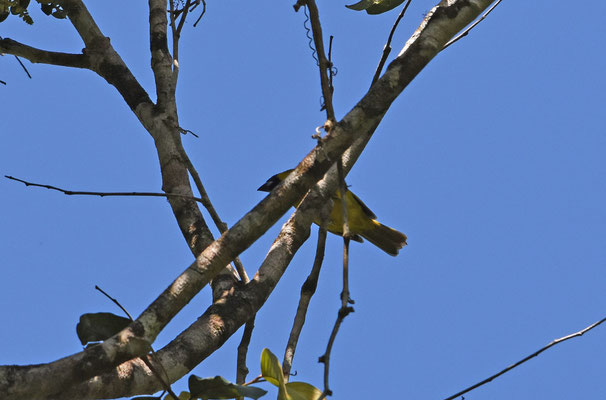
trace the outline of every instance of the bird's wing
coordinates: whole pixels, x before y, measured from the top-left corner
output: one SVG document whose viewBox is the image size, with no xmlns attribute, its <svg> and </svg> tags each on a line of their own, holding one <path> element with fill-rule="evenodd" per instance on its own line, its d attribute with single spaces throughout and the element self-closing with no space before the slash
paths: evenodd
<svg viewBox="0 0 606 400">
<path fill-rule="evenodd" d="M 351 194 L 354 200 L 359 204 L 363 211 L 365 215 L 372 219 L 376 219 L 377 218 L 375 214 L 357 197 L 354 193 L 350 191 Z"/>
</svg>

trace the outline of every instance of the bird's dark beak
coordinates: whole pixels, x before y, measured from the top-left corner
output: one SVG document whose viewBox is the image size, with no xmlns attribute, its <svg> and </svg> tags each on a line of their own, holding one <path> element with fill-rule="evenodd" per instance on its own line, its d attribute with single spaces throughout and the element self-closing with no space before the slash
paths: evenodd
<svg viewBox="0 0 606 400">
<path fill-rule="evenodd" d="M 280 182 L 280 180 L 277 175 L 273 175 L 270 179 L 257 189 L 258 191 L 271 192 Z"/>
</svg>

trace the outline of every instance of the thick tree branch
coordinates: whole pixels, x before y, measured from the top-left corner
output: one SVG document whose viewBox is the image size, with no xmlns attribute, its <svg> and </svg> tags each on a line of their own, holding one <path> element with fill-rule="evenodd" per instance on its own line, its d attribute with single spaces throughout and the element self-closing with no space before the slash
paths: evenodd
<svg viewBox="0 0 606 400">
<path fill-rule="evenodd" d="M 311 186 L 343 155 L 344 170 L 348 171 L 348 162 L 354 162 L 359 155 L 358 151 L 350 150 L 342 155 L 354 142 L 363 148 L 393 101 L 454 34 L 475 19 L 494 0 L 458 0 L 439 5 L 430 11 L 421 25 L 383 75 L 362 99 L 308 155 L 288 178 L 222 236 L 206 248 L 193 264 L 150 305 L 135 322 L 126 329 L 102 344 L 51 364 L 19 367 L 0 367 L 0 390 L 7 400 L 26 397 L 35 398 L 49 397 L 82 380 L 105 371 L 121 358 L 125 360 L 144 354 L 144 347 L 132 348 L 137 343 L 151 343 L 159 332 L 185 304 L 231 261 L 255 241 L 289 209 L 292 204 L 297 204 Z M 257 274 L 243 290 L 236 290 L 214 305 L 190 329 L 194 329 L 196 341 L 193 345 L 200 349 L 200 353 L 183 355 L 187 362 L 164 364 L 171 380 L 186 373 L 216 349 L 260 308 L 279 280 L 297 248 L 306 239 L 316 208 L 307 208 L 306 204 L 312 201 L 309 195 L 284 228 Z M 115 381 L 104 381 L 104 387 L 120 386 L 123 394 L 133 381 L 143 383 L 139 388 L 144 392 L 157 383 L 133 372 L 122 369 Z M 336 172 L 331 172 L 317 188 L 328 190 L 321 195 L 329 197 L 337 186 Z M 172 356 L 180 354 L 178 346 L 170 348 Z M 88 387 L 101 380 L 93 380 L 82 387 Z M 129 375 L 128 382 L 121 381 Z M 327 183 L 333 177 L 331 186 Z M 151 386 L 143 388 L 147 382 Z"/>
<path fill-rule="evenodd" d="M 22 57 L 33 63 L 41 63 L 60 66 L 79 68 L 90 68 L 89 58 L 83 54 L 74 54 L 48 51 L 35 48 L 18 42 L 9 38 L 0 39 L 0 53 L 4 53 Z"/>
<path fill-rule="evenodd" d="M 319 208 L 326 204 L 326 198 L 321 195 L 329 196 L 330 186 L 323 180 L 314 195 L 307 197 L 283 228 L 256 275 L 249 284 L 235 287 L 212 305 L 200 318 L 157 353 L 159 362 L 166 366 L 171 383 L 178 380 L 216 350 L 254 314 L 260 309 L 285 272 L 296 252 L 309 236 L 310 226 Z M 112 398 L 135 394 L 152 393 L 162 388 L 147 370 L 141 366 L 140 360 L 132 360 L 120 366 L 114 371 L 103 376 L 95 378 L 64 393 L 57 399 L 66 399 Z M 124 371 L 129 371 L 128 377 L 124 377 Z"/>
<path fill-rule="evenodd" d="M 58 0 L 57 4 L 61 5 L 67 13 L 69 19 L 79 34 L 86 46 L 83 52 L 90 62 L 89 68 L 96 72 L 118 90 L 130 108 L 144 125 L 145 113 L 150 114 L 152 103 L 148 95 L 110 44 L 109 38 L 105 37 L 84 5 L 81 0 Z"/>
<path fill-rule="evenodd" d="M 100 39 L 106 39 L 102 34 L 99 28 L 81 0 L 55 0 L 54 2 L 59 5 L 65 10 L 70 21 L 87 47 L 94 48 Z"/>
</svg>

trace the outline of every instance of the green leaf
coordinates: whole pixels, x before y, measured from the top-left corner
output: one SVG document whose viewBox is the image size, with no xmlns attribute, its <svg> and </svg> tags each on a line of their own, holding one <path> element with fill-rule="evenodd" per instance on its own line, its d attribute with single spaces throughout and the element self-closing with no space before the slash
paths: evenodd
<svg viewBox="0 0 606 400">
<path fill-rule="evenodd" d="M 280 363 L 275 355 L 268 349 L 264 348 L 262 352 L 261 359 L 261 373 L 264 378 L 269 382 L 276 386 L 280 387 L 284 387 L 284 378 L 282 368 Z"/>
<path fill-rule="evenodd" d="M 305 382 L 290 382 L 285 384 L 287 395 L 289 400 L 316 400 L 321 397 L 322 393 L 318 388 Z"/>
<path fill-rule="evenodd" d="M 101 312 L 102 313 L 88 313 L 81 316 L 76 328 L 78 337 L 83 345 L 90 342 L 104 341 L 115 334 L 119 332 L 130 324 L 131 320 L 114 314 Z"/>
<path fill-rule="evenodd" d="M 346 5 L 347 8 L 357 11 L 360 11 L 365 10 L 373 5 L 373 0 L 362 0 L 357 3 L 350 5 Z"/>
<path fill-rule="evenodd" d="M 201 378 L 192 374 L 189 378 L 188 383 L 192 399 L 198 398 L 203 399 L 228 399 L 240 397 L 247 397 L 257 399 L 267 393 L 267 391 L 256 387 L 233 384 L 221 376 L 216 376 L 213 378 Z"/>
<path fill-rule="evenodd" d="M 261 360 L 261 369 L 262 375 L 266 380 L 279 388 L 278 400 L 315 400 L 321 397 L 322 392 L 314 386 L 304 382 L 293 382 L 285 383 L 284 377 L 281 365 L 277 358 L 269 349 L 265 348 L 262 353 Z"/>
<path fill-rule="evenodd" d="M 346 5 L 346 7 L 357 11 L 366 10 L 367 14 L 373 15 L 380 14 L 386 12 L 395 8 L 404 2 L 404 0 L 361 0 L 360 2 L 350 5 Z"/>
</svg>

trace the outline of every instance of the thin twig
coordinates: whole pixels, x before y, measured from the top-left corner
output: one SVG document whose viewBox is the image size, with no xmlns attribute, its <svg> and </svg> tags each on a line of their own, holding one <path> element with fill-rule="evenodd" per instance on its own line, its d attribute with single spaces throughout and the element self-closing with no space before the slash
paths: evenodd
<svg viewBox="0 0 606 400">
<path fill-rule="evenodd" d="M 132 322 L 134 320 L 132 316 L 130 314 L 116 299 L 112 297 L 102 289 L 99 286 L 95 285 L 95 289 L 99 291 L 103 294 L 109 299 L 117 305 L 128 317 Z"/>
<path fill-rule="evenodd" d="M 220 217 L 214 207 L 204 187 L 197 171 L 183 148 L 181 146 L 181 154 L 184 159 L 189 172 L 193 179 L 200 196 L 202 205 L 206 208 L 217 228 L 221 234 L 228 230 L 228 226 Z M 249 282 L 249 278 L 243 265 L 238 256 L 236 257 L 233 262 L 242 282 L 247 283 Z"/>
<path fill-rule="evenodd" d="M 6 85 L 8 84 L 4 81 L 0 80 L 0 84 Z"/>
<path fill-rule="evenodd" d="M 412 0 L 408 0 L 407 2 L 398 16 L 394 24 L 391 29 L 388 39 L 384 47 L 382 56 L 380 60 L 375 73 L 372 81 L 371 86 L 378 80 L 382 71 L 386 61 L 392 49 L 390 45 L 397 27 L 400 21 L 404 16 Z"/>
<path fill-rule="evenodd" d="M 310 19 L 315 47 L 319 62 L 320 78 L 322 92 L 324 99 L 324 108 L 326 111 L 328 121 L 335 121 L 335 115 L 332 100 L 332 93 L 329 82 L 328 73 L 332 66 L 327 59 L 324 47 L 322 33 L 322 28 L 320 23 L 319 12 L 315 0 L 305 0 L 309 11 Z"/>
<path fill-rule="evenodd" d="M 332 392 L 329 388 L 329 377 L 330 357 L 333 345 L 335 340 L 341 324 L 346 316 L 350 313 L 354 311 L 353 307 L 348 306 L 344 308 L 342 306 L 339 310 L 337 319 L 335 323 L 328 342 L 326 350 L 324 355 L 319 358 L 319 362 L 324 363 L 324 386 L 325 388 L 319 400 L 323 400 L 328 396 L 332 395 Z M 348 248 L 348 245 L 343 249 Z"/>
<path fill-rule="evenodd" d="M 448 47 L 462 38 L 468 35 L 470 31 L 488 16 L 499 4 L 503 0 L 497 0 L 482 16 L 471 25 L 463 31 L 463 32 L 452 39 L 445 44 L 442 50 L 446 49 Z"/>
<path fill-rule="evenodd" d="M 332 46 L 334 37 L 332 34 L 329 38 L 328 62 L 329 66 L 329 86 L 331 93 L 334 93 L 333 78 L 336 74 L 336 68 L 332 62 Z"/>
<path fill-rule="evenodd" d="M 582 335 L 606 321 L 606 317 L 575 333 L 554 340 L 547 345 L 526 357 L 484 380 L 469 387 L 445 399 L 446 400 L 452 400 L 491 381 L 531 359 L 548 349 L 558 344 L 568 340 Z"/>
<path fill-rule="evenodd" d="M 191 5 L 191 0 L 187 0 L 183 8 L 183 12 L 180 20 L 176 30 L 176 31 L 179 37 L 180 35 L 183 27 L 188 13 L 189 13 Z"/>
<path fill-rule="evenodd" d="M 252 380 L 243 384 L 243 386 L 248 386 L 255 383 L 261 382 L 265 382 L 265 380 L 262 375 L 259 375 Z"/>
<path fill-rule="evenodd" d="M 333 345 L 340 327 L 343 321 L 348 314 L 354 311 L 353 307 L 348 305 L 354 302 L 350 299 L 349 290 L 348 270 L 349 260 L 349 255 L 350 233 L 348 221 L 346 197 L 347 188 L 345 183 L 342 163 L 340 160 L 337 164 L 337 169 L 339 177 L 339 192 L 340 192 L 343 223 L 343 237 L 344 241 L 343 254 L 343 289 L 341 293 L 341 306 L 338 312 L 338 316 L 330 336 L 324 356 L 320 356 L 320 362 L 324 363 L 324 390 L 320 399 L 321 400 L 333 394 L 329 387 L 330 358 Z"/>
<path fill-rule="evenodd" d="M 14 57 L 15 57 L 27 75 L 31 80 L 33 78 L 23 63 L 18 56 L 15 55 Z"/>
<path fill-rule="evenodd" d="M 170 383 L 168 383 L 168 374 L 163 366 L 159 361 L 158 363 L 166 379 L 166 382 L 161 375 L 153 365 L 148 357 L 150 355 L 140 356 L 142 360 L 148 367 L 163 386 L 165 391 L 172 395 L 174 399 L 179 399 L 176 395 L 172 390 Z M 119 301 L 111 296 L 97 285 L 95 285 L 95 289 L 99 291 L 118 306 L 128 317 L 130 321 L 134 321 L 134 320 L 130 313 L 121 305 Z M 151 353 L 152 353 L 150 358 L 155 358 L 157 362 L 157 357 L 155 352 L 150 344 Z"/>
<path fill-rule="evenodd" d="M 342 217 L 343 223 L 342 229 L 344 238 L 350 238 L 350 233 L 348 221 L 347 198 L 346 200 L 347 187 L 344 178 L 344 174 L 342 160 L 340 160 L 335 164 L 337 164 L 337 168 L 339 183 L 339 188 L 338 190 L 340 194 L 341 206 Z"/>
<path fill-rule="evenodd" d="M 167 193 L 145 192 L 104 192 L 82 191 L 78 191 L 68 190 L 50 185 L 34 183 L 10 176 L 5 175 L 5 178 L 23 183 L 27 186 L 40 187 L 61 192 L 66 195 L 87 195 L 103 197 L 121 196 L 136 197 L 178 197 L 190 199 L 198 202 L 203 203 L 203 199 L 187 195 Z"/>
<path fill-rule="evenodd" d="M 166 381 L 164 379 L 159 372 L 152 363 L 150 359 L 153 358 L 157 361 L 157 357 L 155 352 L 152 348 L 152 352 L 151 356 L 147 355 L 141 357 L 142 360 L 160 382 L 164 388 L 164 390 L 168 392 L 174 399 L 178 399 L 177 395 L 173 392 L 170 384 Z M 168 375 L 162 364 L 159 363 L 160 367 L 168 380 Z"/>
<path fill-rule="evenodd" d="M 180 36 L 176 26 L 176 22 L 175 21 L 176 17 L 174 3 L 175 0 L 169 0 L 169 17 L 172 36 L 172 40 L 173 76 L 173 88 L 176 87 L 176 83 L 178 75 L 179 67 L 178 59 L 179 45 L 179 40 Z"/>
<path fill-rule="evenodd" d="M 228 230 L 227 224 L 223 222 L 212 204 L 199 175 L 193 164 L 184 149 L 180 146 L 180 152 L 186 164 L 188 170 L 193 179 L 202 200 L 202 204 L 209 213 L 213 221 L 221 234 Z M 248 347 L 254 327 L 254 315 L 246 324 L 240 344 L 237 353 L 237 365 L 236 367 L 237 383 L 243 383 L 249 370 L 247 369 L 246 362 Z M 246 284 L 250 281 L 246 271 L 239 257 L 237 257 L 232 261 L 241 281 Z"/>
<path fill-rule="evenodd" d="M 197 134 L 190 130 L 182 128 L 183 127 L 177 127 L 178 131 L 182 134 L 185 135 L 189 133 L 190 134 L 197 138 L 199 138 L 199 136 Z"/>
<path fill-rule="evenodd" d="M 236 383 L 239 384 L 243 384 L 249 371 L 246 364 L 247 354 L 249 345 L 251 340 L 253 329 L 254 329 L 255 315 L 253 315 L 251 319 L 246 323 L 242 336 L 242 338 L 237 350 L 237 360 Z"/>
<path fill-rule="evenodd" d="M 324 256 L 327 231 L 323 228 L 319 228 L 318 235 L 318 239 L 316 253 L 312 269 L 310 273 L 301 288 L 299 302 L 293 324 L 285 351 L 282 368 L 285 379 L 288 381 L 296 348 L 301 331 L 306 319 L 306 314 L 312 297 L 315 293 Z"/>
<path fill-rule="evenodd" d="M 206 4 L 205 0 L 202 0 L 203 7 L 202 11 L 200 15 L 196 21 L 193 25 L 194 29 L 195 28 L 204 15 L 206 11 Z"/>
</svg>

